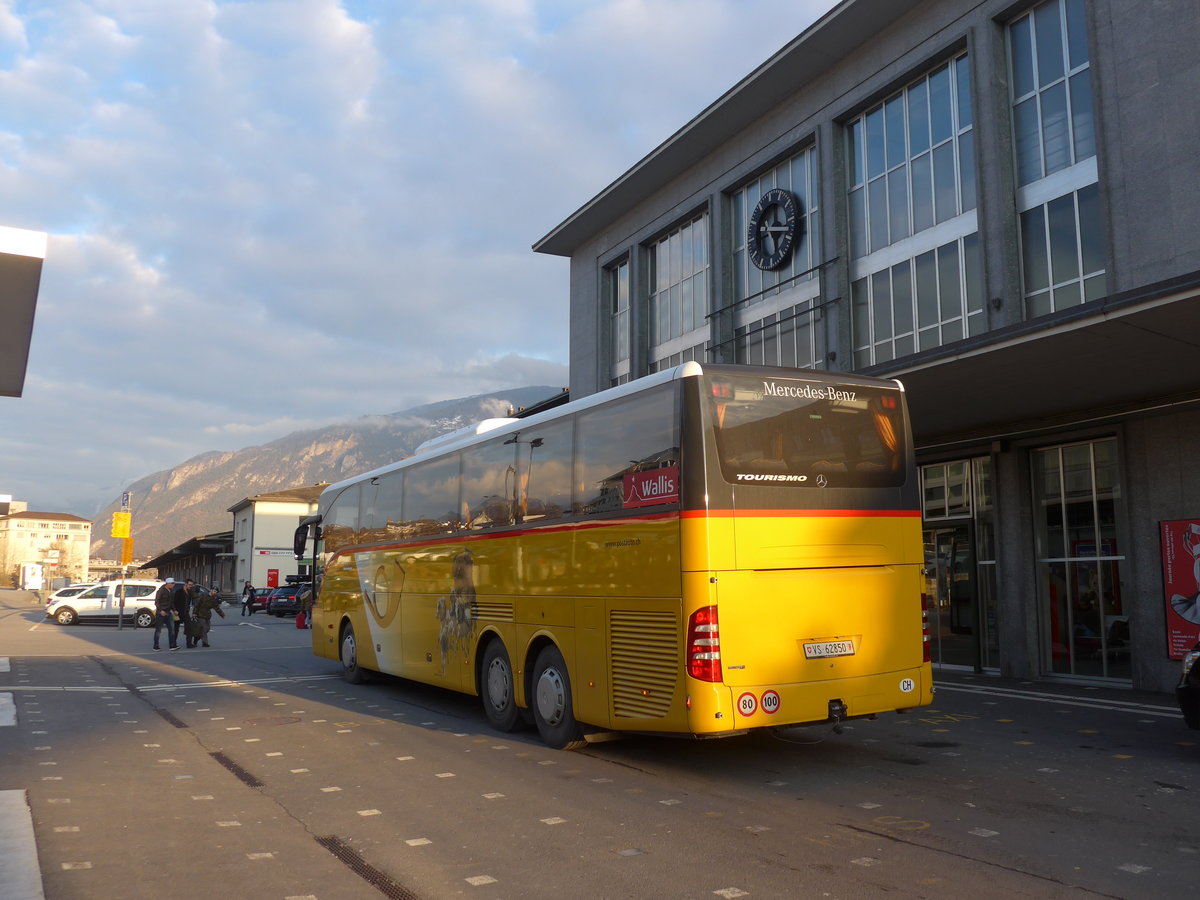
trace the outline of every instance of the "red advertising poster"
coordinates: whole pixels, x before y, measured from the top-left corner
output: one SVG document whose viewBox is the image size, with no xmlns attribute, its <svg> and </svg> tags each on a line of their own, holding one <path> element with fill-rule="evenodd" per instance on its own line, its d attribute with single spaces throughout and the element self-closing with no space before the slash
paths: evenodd
<svg viewBox="0 0 1200 900">
<path fill-rule="evenodd" d="M 267 587 L 274 588 L 279 586 L 279 569 L 267 569 Z"/>
<path fill-rule="evenodd" d="M 1169 654 L 1171 659 L 1181 659 L 1200 639 L 1200 519 L 1160 522 L 1164 593 Z"/>
<path fill-rule="evenodd" d="M 625 474 L 623 478 L 623 507 L 630 508 L 677 502 L 679 498 L 679 471 L 677 466 L 668 466 L 659 468 Z"/>
</svg>

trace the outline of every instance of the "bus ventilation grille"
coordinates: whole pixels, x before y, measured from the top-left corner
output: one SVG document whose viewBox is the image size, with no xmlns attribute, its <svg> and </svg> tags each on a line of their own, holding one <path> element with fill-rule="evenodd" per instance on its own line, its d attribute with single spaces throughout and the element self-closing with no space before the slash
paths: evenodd
<svg viewBox="0 0 1200 900">
<path fill-rule="evenodd" d="M 475 599 L 473 613 L 477 620 L 496 622 L 512 622 L 514 618 L 512 602 L 493 600 L 485 600 Z"/>
<path fill-rule="evenodd" d="M 613 711 L 615 716 L 633 718 L 661 718 L 668 713 L 682 667 L 679 655 L 680 627 L 676 614 L 671 612 L 613 610 L 610 615 L 611 655 L 611 677 L 613 689 Z"/>
</svg>

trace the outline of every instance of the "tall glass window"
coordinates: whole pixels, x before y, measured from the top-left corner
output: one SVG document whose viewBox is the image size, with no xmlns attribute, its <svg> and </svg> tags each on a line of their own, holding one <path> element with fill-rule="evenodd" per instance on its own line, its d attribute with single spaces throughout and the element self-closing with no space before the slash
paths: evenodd
<svg viewBox="0 0 1200 900">
<path fill-rule="evenodd" d="M 819 184 L 816 149 L 810 145 L 731 195 L 731 237 L 734 291 L 736 362 L 810 368 L 823 367 L 823 346 L 819 346 L 819 307 L 821 250 L 819 228 Z M 751 262 L 747 241 L 748 222 L 762 195 L 775 188 L 791 192 L 796 200 L 798 237 L 786 262 L 777 269 L 761 270 Z"/>
<path fill-rule="evenodd" d="M 623 384 L 630 379 L 631 318 L 630 313 L 630 262 L 626 259 L 604 270 L 604 284 L 609 320 L 610 380 L 611 385 Z"/>
<path fill-rule="evenodd" d="M 707 213 L 702 213 L 654 242 L 648 249 L 650 276 L 650 370 L 655 371 L 666 366 L 672 358 L 698 359 L 708 336 L 709 290 L 709 219 Z"/>
<path fill-rule="evenodd" d="M 1124 514 L 1116 438 L 1042 448 L 1033 453 L 1033 494 L 1041 626 L 1045 667 L 1049 672 L 1130 680 L 1132 671 L 1129 617 L 1124 609 L 1120 568 L 1125 556 L 1117 538 Z"/>
<path fill-rule="evenodd" d="M 847 125 L 850 244 L 855 367 L 868 366 L 980 333 L 986 329 L 976 211 L 976 169 L 969 58 L 964 53 L 927 73 Z"/>
<path fill-rule="evenodd" d="M 977 457 L 921 467 L 926 594 L 936 614 L 931 635 L 934 664 L 971 667 L 979 670 L 999 667 L 998 591 L 996 582 L 995 515 L 991 458 Z"/>
<path fill-rule="evenodd" d="M 1106 294 L 1106 269 L 1097 180 L 1096 145 L 1085 0 L 1048 0 L 1008 25 L 1010 81 L 1026 316 L 1035 317 L 1102 297 Z"/>
</svg>

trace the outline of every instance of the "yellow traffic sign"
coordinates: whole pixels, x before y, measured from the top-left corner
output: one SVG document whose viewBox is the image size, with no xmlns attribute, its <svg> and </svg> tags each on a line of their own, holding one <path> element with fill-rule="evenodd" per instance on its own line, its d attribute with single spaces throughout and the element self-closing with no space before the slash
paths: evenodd
<svg viewBox="0 0 1200 900">
<path fill-rule="evenodd" d="M 134 542 L 130 536 L 123 539 L 122 556 L 121 561 L 123 565 L 132 563 L 134 556 L 133 552 Z"/>
<path fill-rule="evenodd" d="M 114 538 L 131 538 L 131 513 L 127 512 L 114 512 L 112 515 L 112 529 L 111 536 Z"/>
</svg>

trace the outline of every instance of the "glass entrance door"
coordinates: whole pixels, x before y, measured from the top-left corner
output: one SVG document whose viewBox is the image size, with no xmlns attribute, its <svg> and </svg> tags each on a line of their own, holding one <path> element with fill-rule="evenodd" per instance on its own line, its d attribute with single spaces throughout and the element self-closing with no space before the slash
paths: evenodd
<svg viewBox="0 0 1200 900">
<path fill-rule="evenodd" d="M 980 671 L 985 662 L 982 657 L 980 608 L 972 527 L 969 523 L 927 528 L 924 533 L 926 591 L 934 613 L 931 654 L 933 663 L 969 667 Z"/>
</svg>

